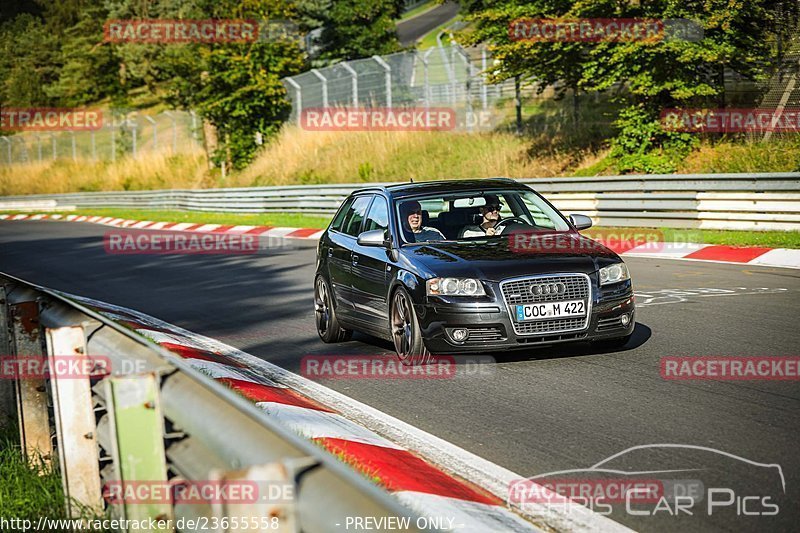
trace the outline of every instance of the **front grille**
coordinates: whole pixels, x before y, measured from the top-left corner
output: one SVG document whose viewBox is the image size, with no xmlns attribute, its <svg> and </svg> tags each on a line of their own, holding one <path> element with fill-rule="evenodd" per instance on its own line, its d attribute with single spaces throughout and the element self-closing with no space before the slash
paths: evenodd
<svg viewBox="0 0 800 533">
<path fill-rule="evenodd" d="M 591 313 L 591 300 L 589 278 L 584 274 L 563 274 L 555 275 L 536 276 L 508 281 L 500 282 L 501 291 L 506 302 L 516 335 L 540 335 L 585 329 L 588 325 Z M 586 302 L 587 312 L 586 316 L 577 318 L 572 317 L 557 319 L 516 322 L 515 317 L 515 305 L 557 301 L 574 300 L 580 299 Z M 534 295 L 531 291 L 531 286 L 543 284 L 564 284 L 564 292 L 560 294 L 548 294 Z"/>
</svg>

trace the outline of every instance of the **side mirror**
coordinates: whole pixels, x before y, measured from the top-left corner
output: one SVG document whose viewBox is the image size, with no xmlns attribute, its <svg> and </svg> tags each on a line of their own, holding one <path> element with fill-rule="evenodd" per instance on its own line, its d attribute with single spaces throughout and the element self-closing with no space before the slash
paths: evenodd
<svg viewBox="0 0 800 533">
<path fill-rule="evenodd" d="M 388 245 L 386 230 L 376 229 L 377 230 L 365 231 L 358 235 L 357 243 L 362 246 L 387 247 Z"/>
<path fill-rule="evenodd" d="M 570 220 L 577 230 L 582 230 L 590 228 L 593 224 L 591 218 L 587 216 L 579 214 L 572 214 L 568 216 Z"/>
</svg>

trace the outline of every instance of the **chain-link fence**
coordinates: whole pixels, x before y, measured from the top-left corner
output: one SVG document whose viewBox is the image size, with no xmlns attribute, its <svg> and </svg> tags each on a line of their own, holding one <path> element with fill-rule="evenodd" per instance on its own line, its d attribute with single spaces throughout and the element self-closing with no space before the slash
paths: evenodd
<svg viewBox="0 0 800 533">
<path fill-rule="evenodd" d="M 12 135 L 0 136 L 0 164 L 9 165 L 13 164 L 50 161 L 60 159 L 103 161 L 115 161 L 123 157 L 137 158 L 146 153 L 182 153 L 191 152 L 202 148 L 202 122 L 199 116 L 193 112 L 169 111 L 151 115 L 134 112 L 130 113 L 115 110 L 102 112 L 101 128 L 89 131 L 24 131 Z"/>
<path fill-rule="evenodd" d="M 435 47 L 422 51 L 412 51 L 343 62 L 324 68 L 312 70 L 283 80 L 292 103 L 292 121 L 297 122 L 303 109 L 336 106 L 369 107 L 464 105 L 486 110 L 504 96 L 514 96 L 514 80 L 494 85 L 488 84 L 485 73 L 492 60 L 486 48 L 465 48 L 455 44 L 450 46 Z"/>
</svg>

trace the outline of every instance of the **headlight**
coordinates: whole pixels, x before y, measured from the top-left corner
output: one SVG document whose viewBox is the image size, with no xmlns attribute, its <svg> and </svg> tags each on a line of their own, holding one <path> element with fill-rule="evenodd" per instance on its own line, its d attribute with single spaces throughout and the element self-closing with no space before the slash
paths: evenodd
<svg viewBox="0 0 800 533">
<path fill-rule="evenodd" d="M 426 281 L 427 295 L 431 296 L 436 295 L 477 296 L 481 296 L 485 295 L 485 291 L 481 282 L 477 279 L 463 278 L 434 278 Z"/>
<path fill-rule="evenodd" d="M 599 270 L 600 286 L 624 281 L 630 279 L 630 275 L 626 265 L 622 262 L 604 267 Z"/>
</svg>

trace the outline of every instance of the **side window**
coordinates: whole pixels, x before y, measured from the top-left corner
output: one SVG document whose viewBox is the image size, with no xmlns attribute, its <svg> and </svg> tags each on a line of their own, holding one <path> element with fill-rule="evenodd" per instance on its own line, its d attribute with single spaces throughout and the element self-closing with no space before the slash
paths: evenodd
<svg viewBox="0 0 800 533">
<path fill-rule="evenodd" d="M 380 196 L 376 196 L 369 211 L 364 229 L 364 231 L 368 231 L 380 229 L 384 230 L 388 229 L 389 222 L 388 215 L 388 205 L 385 199 Z"/>
<path fill-rule="evenodd" d="M 534 203 L 534 197 L 527 195 L 520 195 L 520 197 L 523 201 L 530 214 L 530 217 L 524 216 L 524 218 L 528 218 L 534 225 L 550 229 L 555 229 L 555 224 L 547 214 L 542 209 L 538 204 Z"/>
<path fill-rule="evenodd" d="M 346 216 L 347 215 L 354 200 L 354 198 L 350 198 L 346 199 L 344 203 L 339 210 L 331 223 L 330 228 L 337 231 L 342 231 L 343 223 Z"/>
<path fill-rule="evenodd" d="M 350 208 L 342 226 L 342 231 L 348 235 L 356 237 L 361 230 L 361 226 L 364 219 L 371 200 L 372 196 L 358 196 Z"/>
</svg>

